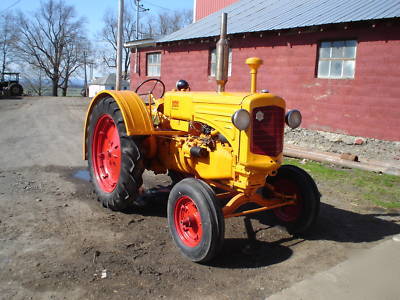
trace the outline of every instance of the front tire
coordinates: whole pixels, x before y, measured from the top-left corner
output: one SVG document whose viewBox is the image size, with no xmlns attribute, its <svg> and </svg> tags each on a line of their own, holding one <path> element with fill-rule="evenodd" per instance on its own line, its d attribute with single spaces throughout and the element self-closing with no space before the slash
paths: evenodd
<svg viewBox="0 0 400 300">
<path fill-rule="evenodd" d="M 132 206 L 133 202 L 138 195 L 138 191 L 143 182 L 142 177 L 144 170 L 143 158 L 138 145 L 133 138 L 126 135 L 126 129 L 120 109 L 114 99 L 110 97 L 107 97 L 98 101 L 95 105 L 90 116 L 87 137 L 89 170 L 94 188 L 99 200 L 104 206 L 114 210 L 122 211 Z"/>
<path fill-rule="evenodd" d="M 296 235 L 305 233 L 311 229 L 315 223 L 319 212 L 320 200 L 320 194 L 314 181 L 308 173 L 302 169 L 292 165 L 284 165 L 279 168 L 277 175 L 272 177 L 267 177 L 267 183 L 273 186 L 277 192 L 291 195 L 295 194 L 297 198 L 296 204 L 294 205 L 286 206 L 274 209 L 273 213 L 278 223 L 286 227 L 289 233 Z"/>
<path fill-rule="evenodd" d="M 171 190 L 168 201 L 168 222 L 171 235 L 175 243 L 183 255 L 195 262 L 207 262 L 217 255 L 223 244 L 225 224 L 221 209 L 218 204 L 213 190 L 205 183 L 200 180 L 193 178 L 186 178 L 175 185 Z"/>
</svg>

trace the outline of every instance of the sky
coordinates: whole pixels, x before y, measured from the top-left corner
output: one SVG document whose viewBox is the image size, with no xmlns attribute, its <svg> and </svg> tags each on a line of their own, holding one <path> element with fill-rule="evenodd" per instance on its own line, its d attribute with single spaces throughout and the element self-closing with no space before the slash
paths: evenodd
<svg viewBox="0 0 400 300">
<path fill-rule="evenodd" d="M 102 20 L 105 13 L 117 13 L 118 4 L 118 0 L 64 0 L 64 3 L 74 6 L 79 16 L 85 17 L 87 22 L 86 26 L 91 35 L 94 36 L 100 31 L 103 25 L 103 21 Z M 146 8 L 150 9 L 150 12 L 156 13 L 160 12 L 164 12 L 181 9 L 193 9 L 194 0 L 141 0 L 141 4 Z M 40 0 L 0 0 L 0 16 L 9 11 L 16 10 L 20 10 L 25 13 L 29 13 L 36 10 L 40 5 Z M 134 4 L 134 0 L 125 0 L 125 4 L 127 8 L 133 10 L 135 6 Z"/>
</svg>

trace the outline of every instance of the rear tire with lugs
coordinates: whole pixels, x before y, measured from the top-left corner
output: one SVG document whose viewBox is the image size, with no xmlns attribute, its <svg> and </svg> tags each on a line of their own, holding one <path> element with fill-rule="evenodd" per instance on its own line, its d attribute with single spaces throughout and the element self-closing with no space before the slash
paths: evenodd
<svg viewBox="0 0 400 300">
<path fill-rule="evenodd" d="M 143 158 L 140 149 L 140 145 L 131 137 L 127 136 L 125 124 L 120 110 L 115 100 L 111 97 L 107 97 L 98 101 L 95 105 L 90 115 L 87 135 L 88 155 L 88 162 L 91 179 L 96 193 L 103 206 L 115 210 L 124 210 L 132 206 L 133 202 L 138 195 L 138 191 L 143 182 L 142 177 L 144 170 Z"/>
</svg>

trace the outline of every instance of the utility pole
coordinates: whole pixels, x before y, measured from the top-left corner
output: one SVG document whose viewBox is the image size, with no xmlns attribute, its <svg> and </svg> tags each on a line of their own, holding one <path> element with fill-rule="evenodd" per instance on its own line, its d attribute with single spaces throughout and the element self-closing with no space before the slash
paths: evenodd
<svg viewBox="0 0 400 300">
<path fill-rule="evenodd" d="M 124 0 L 119 0 L 119 7 L 118 20 L 117 41 L 117 58 L 116 79 L 116 90 L 120 90 L 121 89 L 122 69 L 122 53 L 123 25 L 124 5 Z"/>
<path fill-rule="evenodd" d="M 136 40 L 140 39 L 139 38 L 139 20 L 140 4 L 140 0 L 136 0 Z"/>
<path fill-rule="evenodd" d="M 85 51 L 83 52 L 84 60 L 84 96 L 87 97 L 88 95 L 88 91 L 87 74 L 87 67 L 86 69 L 87 63 L 87 52 Z"/>
<path fill-rule="evenodd" d="M 145 12 L 151 10 L 147 8 L 146 8 L 142 5 L 140 3 L 141 0 L 135 0 L 136 10 L 136 40 L 139 40 L 140 23 L 139 18 L 140 17 L 139 13 L 141 12 Z"/>
<path fill-rule="evenodd" d="M 143 12 L 150 10 L 145 8 L 140 3 L 141 0 L 135 0 L 136 8 L 136 40 L 139 40 L 139 34 L 140 24 L 139 20 L 140 14 L 138 13 Z M 138 49 L 136 46 L 135 53 L 135 68 L 134 66 L 135 73 L 139 73 L 139 54 Z"/>
</svg>

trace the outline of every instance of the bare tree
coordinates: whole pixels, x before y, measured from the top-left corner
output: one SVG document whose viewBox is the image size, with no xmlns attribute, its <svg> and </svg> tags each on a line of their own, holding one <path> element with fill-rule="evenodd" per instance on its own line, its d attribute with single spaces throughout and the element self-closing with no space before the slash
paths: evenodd
<svg viewBox="0 0 400 300">
<path fill-rule="evenodd" d="M 13 62 L 14 58 L 14 47 L 18 37 L 15 29 L 16 25 L 14 16 L 10 14 L 0 16 L 0 45 L 1 73 L 4 73 L 8 68 L 9 64 Z"/>
<path fill-rule="evenodd" d="M 107 42 L 108 48 L 103 54 L 103 59 L 104 63 L 106 63 L 108 67 L 116 67 L 117 36 L 117 19 L 116 14 L 111 14 L 107 12 L 104 16 L 104 26 L 101 32 L 101 38 Z M 135 28 L 136 24 L 136 20 L 134 16 L 130 10 L 125 9 L 124 18 L 123 41 L 130 41 L 135 39 L 136 32 Z M 123 77 L 125 80 L 129 78 L 130 54 L 130 49 L 126 48 L 123 48 Z"/>
<path fill-rule="evenodd" d="M 66 45 L 64 52 L 63 59 L 61 63 L 60 74 L 60 81 L 59 86 L 62 91 L 62 96 L 66 96 L 69 85 L 69 82 L 72 74 L 76 72 L 79 68 L 83 67 L 85 60 L 84 56 L 91 52 L 91 48 L 89 44 L 85 42 L 84 37 L 76 36 L 71 42 Z"/>
<path fill-rule="evenodd" d="M 37 94 L 35 95 L 41 96 L 44 94 L 45 90 L 45 82 L 42 70 L 34 67 L 30 67 L 28 70 L 24 69 L 24 79 L 26 83 L 25 88 L 26 93 L 30 95 Z"/>
<path fill-rule="evenodd" d="M 61 74 L 66 65 L 64 61 L 67 49 L 70 45 L 75 43 L 77 38 L 82 38 L 82 34 L 83 20 L 77 18 L 74 7 L 66 5 L 62 0 L 47 0 L 46 2 L 42 2 L 41 6 L 30 20 L 24 14 L 20 13 L 19 18 L 19 26 L 21 37 L 18 45 L 18 49 L 22 59 L 29 64 L 42 70 L 45 75 L 52 81 L 52 95 L 57 97 Z"/>
<path fill-rule="evenodd" d="M 168 34 L 180 29 L 192 22 L 192 10 L 181 10 L 168 13 L 161 13 L 155 16 L 149 13 L 145 14 L 140 25 L 139 36 L 142 38 L 151 38 L 156 36 Z M 101 37 L 100 38 L 106 42 L 108 47 L 102 51 L 102 58 L 103 62 L 108 68 L 116 66 L 116 54 L 117 48 L 116 44 L 117 32 L 117 21 L 116 14 L 111 14 L 107 11 L 104 16 L 104 26 L 101 32 Z M 124 18 L 124 34 L 123 38 L 124 42 L 136 40 L 136 19 L 131 9 L 125 9 Z M 124 47 L 123 52 L 123 70 L 124 79 L 129 79 L 130 49 Z"/>
<path fill-rule="evenodd" d="M 157 27 L 159 35 L 164 35 L 169 34 L 178 30 L 191 23 L 192 21 L 192 11 L 188 9 L 178 10 L 177 11 L 160 13 L 157 16 Z"/>
</svg>

